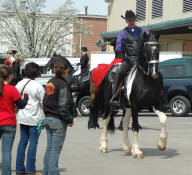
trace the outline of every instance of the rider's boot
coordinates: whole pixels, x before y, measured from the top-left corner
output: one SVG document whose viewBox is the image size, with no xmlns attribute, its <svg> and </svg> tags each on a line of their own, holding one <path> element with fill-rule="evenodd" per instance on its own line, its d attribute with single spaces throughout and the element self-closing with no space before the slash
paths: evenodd
<svg viewBox="0 0 192 175">
<path fill-rule="evenodd" d="M 123 82 L 126 75 L 130 73 L 131 70 L 133 65 L 131 63 L 130 65 L 128 64 L 127 63 L 126 67 L 124 67 L 122 72 L 120 72 L 119 73 L 116 80 L 115 79 L 115 84 L 113 90 L 113 95 L 111 99 L 110 98 L 110 103 L 112 107 L 120 107 L 120 99 L 118 97 L 120 89 L 120 86 L 122 82 Z M 121 69 L 119 70 L 121 71 Z"/>
<path fill-rule="evenodd" d="M 118 97 L 120 85 L 122 83 L 123 79 L 123 78 L 122 74 L 118 74 L 117 79 L 116 78 L 113 90 L 113 94 L 112 98 L 111 98 L 109 103 L 113 106 L 111 107 L 116 107 L 120 106 L 119 98 Z"/>
</svg>

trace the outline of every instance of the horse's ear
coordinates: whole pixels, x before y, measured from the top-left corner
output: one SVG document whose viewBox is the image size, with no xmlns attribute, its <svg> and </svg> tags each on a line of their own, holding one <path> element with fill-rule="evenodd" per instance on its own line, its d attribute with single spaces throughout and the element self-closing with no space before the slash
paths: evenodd
<svg viewBox="0 0 192 175">
<path fill-rule="evenodd" d="M 155 33 L 154 36 L 157 42 L 159 40 L 160 36 L 160 34 L 159 33 Z"/>
<path fill-rule="evenodd" d="M 155 32 L 149 32 L 149 37 L 150 39 L 148 40 L 158 41 L 160 37 L 160 34 Z"/>
<path fill-rule="evenodd" d="M 54 57 L 58 56 L 56 52 L 54 52 L 53 57 Z"/>
<path fill-rule="evenodd" d="M 149 41 L 150 37 L 150 32 L 146 31 L 144 31 L 144 39 L 145 41 Z"/>
</svg>

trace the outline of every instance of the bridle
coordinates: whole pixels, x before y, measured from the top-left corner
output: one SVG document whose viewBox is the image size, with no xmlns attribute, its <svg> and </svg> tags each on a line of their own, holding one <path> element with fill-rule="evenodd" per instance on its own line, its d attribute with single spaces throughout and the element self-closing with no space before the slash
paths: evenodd
<svg viewBox="0 0 192 175">
<path fill-rule="evenodd" d="M 147 59 L 147 55 L 145 55 L 145 57 L 148 67 L 146 72 L 141 66 L 137 64 L 137 67 L 147 76 L 151 75 L 150 74 L 150 66 L 148 65 L 153 64 L 158 64 L 159 62 L 160 61 L 156 59 L 148 61 Z M 158 42 L 152 41 L 147 41 L 149 42 L 145 42 L 144 45 L 144 46 L 149 45 L 153 45 L 151 46 L 155 45 L 158 45 Z M 154 57 L 154 53 L 153 52 L 152 59 Z"/>
</svg>

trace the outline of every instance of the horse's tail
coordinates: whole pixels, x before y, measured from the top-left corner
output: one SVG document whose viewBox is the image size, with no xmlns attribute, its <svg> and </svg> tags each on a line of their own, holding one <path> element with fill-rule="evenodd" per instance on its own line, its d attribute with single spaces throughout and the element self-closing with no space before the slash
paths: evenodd
<svg viewBox="0 0 192 175">
<path fill-rule="evenodd" d="M 89 128 L 96 128 L 97 126 L 99 111 L 99 106 L 97 101 L 98 101 L 96 97 L 96 88 L 92 79 L 92 77 L 90 77 L 90 95 L 91 99 L 90 110 L 89 125 Z"/>
<path fill-rule="evenodd" d="M 109 132 L 109 133 L 114 134 L 115 130 L 115 125 L 114 118 L 115 114 L 113 111 L 110 116 L 110 120 L 108 126 L 108 128 L 107 128 Z"/>
</svg>

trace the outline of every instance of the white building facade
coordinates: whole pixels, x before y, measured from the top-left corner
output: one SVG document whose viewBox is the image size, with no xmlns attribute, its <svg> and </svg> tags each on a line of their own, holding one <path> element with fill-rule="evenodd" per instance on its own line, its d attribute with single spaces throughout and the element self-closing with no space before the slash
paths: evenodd
<svg viewBox="0 0 192 175">
<path fill-rule="evenodd" d="M 142 26 L 147 29 L 156 32 L 160 34 L 160 40 L 159 40 L 162 51 L 175 51 L 192 52 L 192 0 L 105 0 L 106 3 L 108 3 L 108 32 L 117 31 L 123 29 L 126 25 L 125 21 L 121 17 L 121 15 L 124 15 L 126 10 L 132 10 L 136 13 L 137 17 L 137 25 Z M 102 36 L 108 36 L 105 34 Z M 116 32 L 114 32 L 115 36 Z"/>
</svg>

